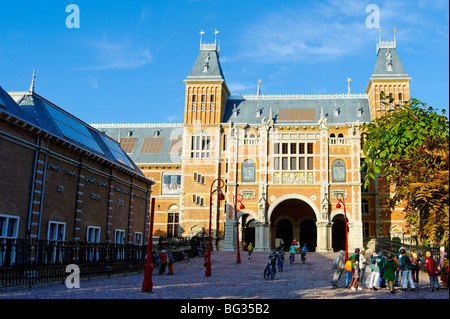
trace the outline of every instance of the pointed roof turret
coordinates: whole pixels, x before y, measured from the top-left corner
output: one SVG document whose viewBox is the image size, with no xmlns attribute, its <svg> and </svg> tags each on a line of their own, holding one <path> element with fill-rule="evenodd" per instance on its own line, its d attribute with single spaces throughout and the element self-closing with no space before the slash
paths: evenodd
<svg viewBox="0 0 450 319">
<path fill-rule="evenodd" d="M 374 70 L 372 76 L 373 79 L 380 78 L 404 78 L 406 79 L 410 77 L 406 72 L 396 51 L 396 40 L 394 34 L 394 41 L 382 41 L 380 35 L 377 45 L 377 59 Z"/>
<path fill-rule="evenodd" d="M 187 78 L 187 80 L 198 80 L 196 79 L 207 80 L 209 79 L 214 80 L 218 80 L 216 79 L 224 80 L 223 72 L 219 61 L 220 53 L 220 45 L 217 44 L 217 35 L 218 31 L 216 29 L 215 34 L 215 39 L 214 43 L 203 43 L 202 40 L 203 31 L 200 32 L 201 37 L 200 44 L 200 52 L 196 61 Z"/>
</svg>

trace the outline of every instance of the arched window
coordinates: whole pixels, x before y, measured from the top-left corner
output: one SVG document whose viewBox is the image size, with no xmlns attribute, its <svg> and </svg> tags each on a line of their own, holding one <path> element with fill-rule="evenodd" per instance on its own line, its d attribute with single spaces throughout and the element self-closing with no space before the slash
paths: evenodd
<svg viewBox="0 0 450 319">
<path fill-rule="evenodd" d="M 242 176 L 241 181 L 244 182 L 255 182 L 255 162 L 249 158 L 242 163 L 242 171 L 241 169 Z"/>
<path fill-rule="evenodd" d="M 338 159 L 334 161 L 332 165 L 332 182 L 346 182 L 346 166 L 344 161 L 340 159 Z"/>
</svg>

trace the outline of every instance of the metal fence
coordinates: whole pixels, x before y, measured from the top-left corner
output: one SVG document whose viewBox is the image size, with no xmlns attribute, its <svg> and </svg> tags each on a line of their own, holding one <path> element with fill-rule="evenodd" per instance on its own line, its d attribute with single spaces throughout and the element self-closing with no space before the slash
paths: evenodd
<svg viewBox="0 0 450 319">
<path fill-rule="evenodd" d="M 405 241 L 387 238 L 377 238 L 375 248 L 378 251 L 383 250 L 381 251 L 390 252 L 396 254 L 398 254 L 401 247 L 404 247 L 407 252 L 419 252 L 423 259 L 425 258 L 425 254 L 428 250 L 432 255 L 434 260 L 439 263 L 440 259 L 440 246 L 436 245 L 432 247 L 414 245 Z M 449 247 L 446 247 L 446 251 L 449 252 Z"/>
<path fill-rule="evenodd" d="M 30 287 L 35 284 L 46 282 L 59 282 L 64 283 L 67 276 L 66 266 L 74 264 L 80 268 L 80 277 L 89 279 L 93 276 L 109 276 L 113 273 L 141 270 L 145 267 L 147 251 L 147 245 L 131 245 L 103 243 L 65 242 L 41 240 L 13 239 L 0 239 L 0 287 L 16 286 L 20 285 Z M 190 257 L 197 255 L 197 248 L 205 244 L 205 238 L 194 237 L 196 238 L 161 238 L 157 241 L 154 241 L 153 250 L 158 251 L 170 249 L 175 261 L 183 260 L 183 251 Z"/>
</svg>

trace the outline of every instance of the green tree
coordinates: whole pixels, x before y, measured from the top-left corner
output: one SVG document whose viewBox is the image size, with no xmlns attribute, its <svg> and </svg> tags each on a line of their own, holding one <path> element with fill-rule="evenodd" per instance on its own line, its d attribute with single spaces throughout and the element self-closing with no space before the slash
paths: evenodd
<svg viewBox="0 0 450 319">
<path fill-rule="evenodd" d="M 443 109 L 444 115 L 440 115 L 432 108 L 416 99 L 411 99 L 405 103 L 388 110 L 382 116 L 362 126 L 366 136 L 366 141 L 363 150 L 366 156 L 362 168 L 368 170 L 364 182 L 366 188 L 371 181 L 376 179 L 376 175 L 387 180 L 387 187 L 394 187 L 394 196 L 388 201 L 391 207 L 395 206 L 399 201 L 405 201 L 406 205 L 404 209 L 406 221 L 418 237 L 423 240 L 431 240 L 437 237 L 441 238 L 448 244 L 449 236 L 449 122 Z M 394 101 L 382 102 L 387 107 Z M 384 91 L 381 97 L 385 98 Z"/>
</svg>

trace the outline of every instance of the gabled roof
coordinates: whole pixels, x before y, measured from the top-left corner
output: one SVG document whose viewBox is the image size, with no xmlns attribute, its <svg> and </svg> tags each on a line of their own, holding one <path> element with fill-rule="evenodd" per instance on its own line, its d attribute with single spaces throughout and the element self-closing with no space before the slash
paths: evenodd
<svg viewBox="0 0 450 319">
<path fill-rule="evenodd" d="M 16 92 L 6 93 L 0 86 L 0 111 L 8 113 L 50 134 L 77 146 L 78 147 L 134 172 L 142 177 L 146 177 L 120 147 L 118 143 L 77 118 L 34 92 Z"/>
</svg>

